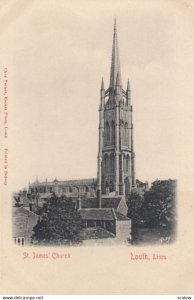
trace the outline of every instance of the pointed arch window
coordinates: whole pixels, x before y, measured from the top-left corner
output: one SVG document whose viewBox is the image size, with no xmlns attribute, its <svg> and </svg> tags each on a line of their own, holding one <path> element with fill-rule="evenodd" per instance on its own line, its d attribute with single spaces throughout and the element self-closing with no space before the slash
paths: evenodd
<svg viewBox="0 0 194 300">
<path fill-rule="evenodd" d="M 111 123 L 111 139 L 113 145 L 115 142 L 115 124 L 113 120 Z"/>
<path fill-rule="evenodd" d="M 109 142 L 110 140 L 110 126 L 108 122 L 106 122 L 105 131 L 106 141 Z"/>
<path fill-rule="evenodd" d="M 105 154 L 104 159 L 104 166 L 105 172 L 108 172 L 109 170 L 109 158 L 107 154 Z"/>
<path fill-rule="evenodd" d="M 123 165 L 124 173 L 126 173 L 126 157 L 124 153 L 123 158 Z"/>
<path fill-rule="evenodd" d="M 110 170 L 113 174 L 114 172 L 114 167 L 115 169 L 114 162 L 114 154 L 111 154 L 110 159 Z"/>
<path fill-rule="evenodd" d="M 110 187 L 109 188 L 110 192 L 113 192 L 114 190 L 114 185 L 112 181 L 110 181 Z"/>
<path fill-rule="evenodd" d="M 128 128 L 128 124 L 126 121 L 124 128 L 124 141 L 127 142 L 128 138 L 127 140 Z"/>
<path fill-rule="evenodd" d="M 124 141 L 124 124 L 123 120 L 121 120 L 120 127 L 121 132 L 122 142 Z"/>
<path fill-rule="evenodd" d="M 126 160 L 126 172 L 129 172 L 129 155 L 127 155 Z"/>
</svg>

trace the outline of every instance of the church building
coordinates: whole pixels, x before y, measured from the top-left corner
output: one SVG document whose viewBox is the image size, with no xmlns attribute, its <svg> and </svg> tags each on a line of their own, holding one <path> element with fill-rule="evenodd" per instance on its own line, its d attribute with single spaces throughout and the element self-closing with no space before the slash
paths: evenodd
<svg viewBox="0 0 194 300">
<path fill-rule="evenodd" d="M 122 82 L 118 43 L 116 21 L 115 20 L 114 26 L 111 64 L 110 69 L 110 81 L 107 89 L 105 89 L 103 78 L 101 85 L 100 94 L 99 117 L 99 142 L 98 149 L 97 178 L 76 180 L 70 180 L 62 181 L 58 180 L 39 182 L 38 179 L 33 183 L 29 185 L 28 190 L 21 191 L 19 196 L 21 201 L 22 207 L 28 211 L 28 215 L 33 217 L 39 207 L 43 206 L 54 193 L 58 196 L 64 196 L 71 197 L 75 204 L 76 209 L 80 212 L 85 230 L 99 228 L 104 232 L 109 232 L 111 236 L 120 241 L 125 241 L 130 238 L 131 230 L 131 221 L 127 216 L 128 207 L 127 206 L 127 198 L 132 189 L 136 189 L 144 191 L 148 188 L 147 183 L 143 183 L 135 179 L 135 159 L 133 135 L 133 111 L 131 103 L 131 93 L 129 79 L 126 85 L 126 89 L 123 88 Z"/>
<path fill-rule="evenodd" d="M 128 81 L 126 90 L 123 89 L 122 83 L 120 63 L 117 33 L 116 22 L 115 20 L 114 28 L 111 65 L 110 76 L 110 81 L 108 89 L 105 90 L 103 79 L 102 78 L 101 91 L 101 100 L 99 108 L 99 141 L 98 164 L 98 171 L 97 188 L 100 199 L 101 194 L 108 194 L 113 192 L 117 195 L 128 195 L 133 187 L 135 187 L 135 156 L 133 144 L 133 127 L 131 97 L 129 79 Z"/>
<path fill-rule="evenodd" d="M 122 195 L 127 196 L 136 185 L 135 174 L 135 157 L 133 141 L 133 127 L 131 97 L 130 85 L 128 80 L 126 90 L 123 90 L 122 83 L 117 32 L 116 22 L 115 20 L 114 27 L 111 64 L 110 73 L 110 81 L 108 89 L 105 90 L 103 78 L 102 80 L 100 94 L 99 117 L 99 133 L 97 175 L 97 179 L 92 178 L 90 179 L 72 180 L 60 181 L 56 179 L 50 182 L 46 180 L 43 182 L 36 181 L 29 185 L 29 193 L 50 193 L 55 192 L 56 194 L 70 196 L 76 196 L 80 195 L 90 197 L 95 197 L 97 194 L 99 199 L 101 199 L 102 195 L 109 195 L 114 196 Z"/>
</svg>

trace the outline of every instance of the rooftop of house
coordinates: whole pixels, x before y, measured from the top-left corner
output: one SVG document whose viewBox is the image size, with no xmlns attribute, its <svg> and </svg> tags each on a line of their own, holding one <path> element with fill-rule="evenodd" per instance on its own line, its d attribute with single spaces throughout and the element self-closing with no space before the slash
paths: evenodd
<svg viewBox="0 0 194 300">
<path fill-rule="evenodd" d="M 117 209 L 117 208 L 119 204 L 122 199 L 121 195 L 120 197 L 102 197 L 101 207 L 104 208 L 112 208 Z M 82 198 L 81 200 L 81 204 L 82 208 L 98 208 L 98 202 L 97 198 Z"/>
<path fill-rule="evenodd" d="M 111 208 L 86 208 L 84 209 L 80 209 L 79 211 L 81 216 L 83 220 L 91 220 L 98 221 L 96 220 L 105 221 L 114 221 L 112 220 L 126 221 L 130 219 L 120 213 L 116 212 L 115 209 Z"/>
<path fill-rule="evenodd" d="M 110 232 L 103 228 L 99 227 L 89 227 L 91 228 L 86 228 L 82 230 L 81 234 L 80 234 L 83 239 L 83 240 L 94 239 L 99 239 L 110 238 L 114 238 L 115 236 L 114 234 Z"/>
<path fill-rule="evenodd" d="M 24 237 L 29 234 L 32 230 L 34 226 L 37 222 L 39 217 L 38 216 L 38 215 L 28 210 L 23 207 L 15 208 L 14 206 L 13 211 L 13 236 L 16 237 Z"/>
<path fill-rule="evenodd" d="M 84 209 L 80 209 L 79 211 L 83 220 L 101 220 L 105 221 L 109 220 L 110 221 L 115 219 L 114 214 L 111 208 L 86 208 Z"/>
<path fill-rule="evenodd" d="M 115 211 L 116 216 L 117 220 L 122 221 L 126 221 L 131 220 L 129 218 L 119 212 Z"/>
</svg>

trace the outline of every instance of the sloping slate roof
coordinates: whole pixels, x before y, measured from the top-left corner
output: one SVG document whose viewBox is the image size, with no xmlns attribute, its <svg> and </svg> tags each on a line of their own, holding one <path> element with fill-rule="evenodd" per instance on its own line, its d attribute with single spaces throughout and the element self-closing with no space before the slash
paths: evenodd
<svg viewBox="0 0 194 300">
<path fill-rule="evenodd" d="M 122 214 L 116 211 L 115 212 L 116 216 L 118 221 L 129 221 L 130 219 Z"/>
<path fill-rule="evenodd" d="M 94 178 L 88 178 L 84 179 L 78 179 L 72 180 L 58 181 L 59 184 L 68 185 L 66 186 L 71 185 L 91 185 L 96 183 L 96 179 Z"/>
<path fill-rule="evenodd" d="M 13 208 L 13 236 L 16 237 L 26 237 L 26 235 L 30 234 L 34 226 L 37 222 L 39 217 L 35 213 L 31 212 L 26 209 L 22 207 L 18 208 Z"/>
<path fill-rule="evenodd" d="M 102 208 L 112 208 L 117 209 L 118 206 L 122 198 L 120 197 L 105 197 L 107 198 L 102 198 Z M 86 198 L 81 200 L 82 206 L 82 208 L 98 208 L 98 202 L 97 198 Z"/>
<path fill-rule="evenodd" d="M 98 208 L 98 203 L 97 198 L 83 198 L 85 199 L 81 199 L 81 202 L 82 208 Z"/>
<path fill-rule="evenodd" d="M 110 238 L 114 238 L 115 236 L 114 234 L 110 232 L 103 228 L 99 227 L 94 227 L 90 228 L 84 228 L 81 233 L 81 237 L 85 240 L 92 239 L 97 239 Z"/>
<path fill-rule="evenodd" d="M 83 220 L 102 220 L 106 221 L 107 220 L 112 221 L 110 220 L 115 220 L 115 218 L 113 212 L 111 208 L 100 208 L 102 209 L 96 208 L 89 209 L 91 208 L 87 209 L 80 209 L 79 211 Z"/>
<path fill-rule="evenodd" d="M 67 180 L 55 180 L 47 182 L 46 181 L 42 182 L 38 182 L 36 181 L 31 184 L 31 186 L 41 186 L 46 185 L 46 184 L 50 186 L 55 184 L 56 181 L 58 184 L 59 185 L 69 186 L 76 185 L 89 185 L 96 184 L 97 179 L 95 178 L 86 178 L 84 179 Z"/>
<path fill-rule="evenodd" d="M 115 210 L 118 206 L 122 198 L 123 197 L 112 197 L 110 198 L 102 198 L 102 207 L 105 208 L 115 208 Z"/>
</svg>

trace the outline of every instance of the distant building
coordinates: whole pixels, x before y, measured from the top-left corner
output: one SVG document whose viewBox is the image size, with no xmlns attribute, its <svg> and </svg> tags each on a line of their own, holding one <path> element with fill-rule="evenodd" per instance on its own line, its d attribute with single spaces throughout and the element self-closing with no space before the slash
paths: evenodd
<svg viewBox="0 0 194 300">
<path fill-rule="evenodd" d="M 64 181 L 60 181 L 56 179 L 54 181 L 48 182 L 47 179 L 43 182 L 39 182 L 38 179 L 33 183 L 29 184 L 28 193 L 31 194 L 38 194 L 36 193 L 42 194 L 53 193 L 53 192 L 58 195 L 74 196 L 83 195 L 88 196 L 86 197 L 91 197 L 96 195 L 96 179 L 92 178 L 92 179 L 69 180 Z"/>
</svg>

